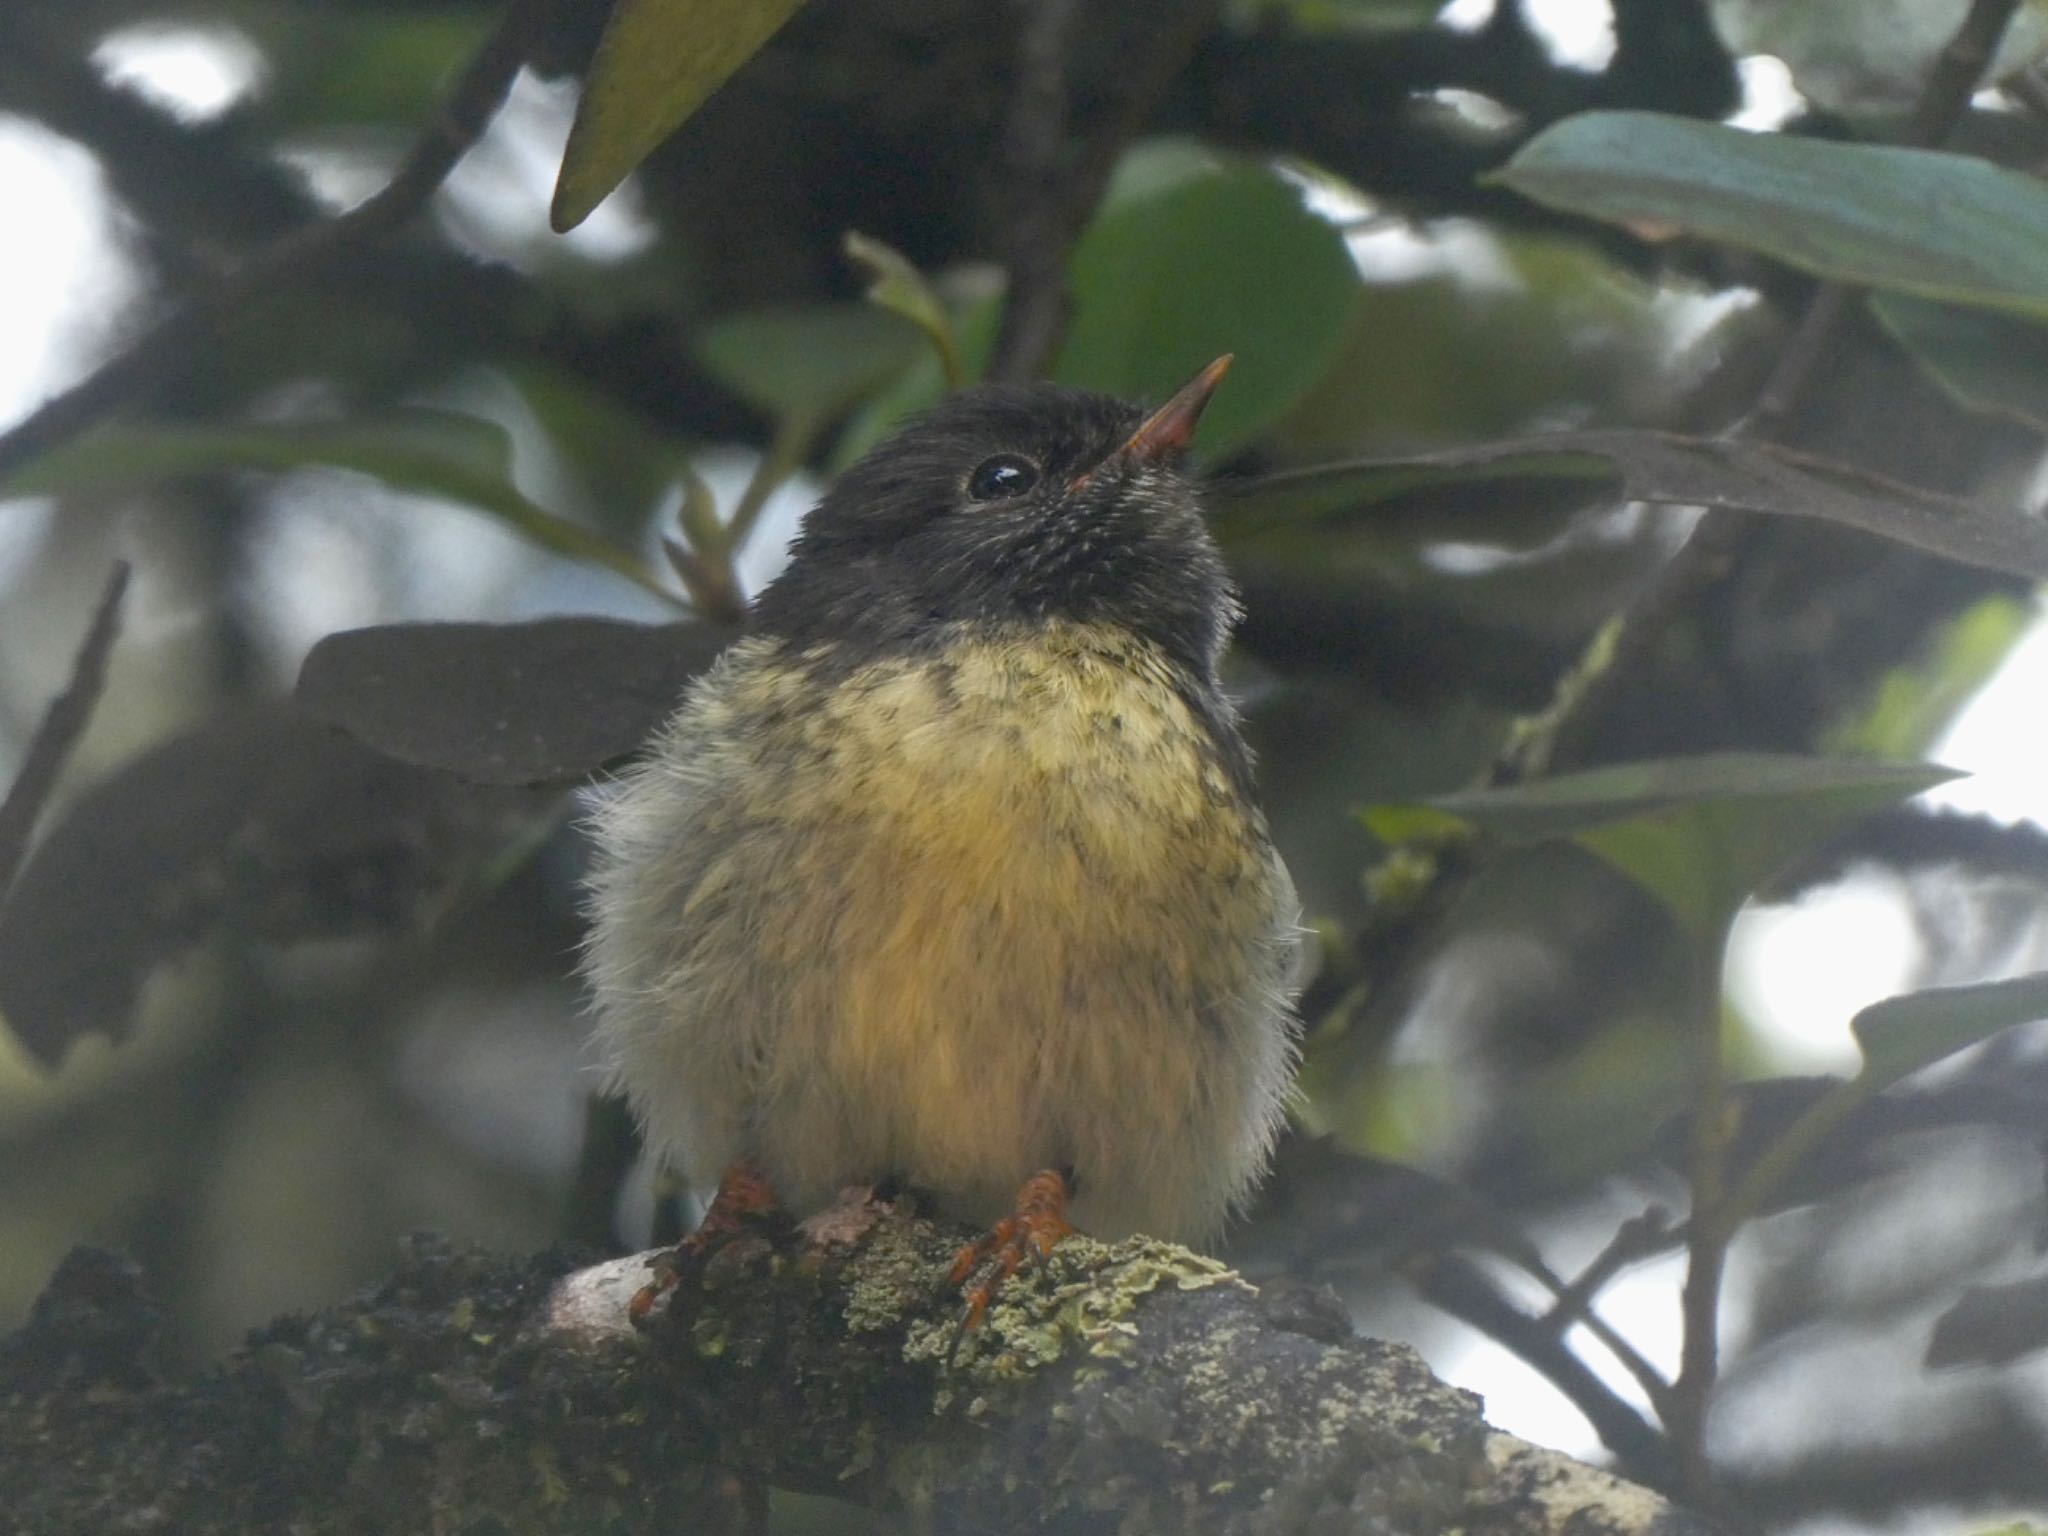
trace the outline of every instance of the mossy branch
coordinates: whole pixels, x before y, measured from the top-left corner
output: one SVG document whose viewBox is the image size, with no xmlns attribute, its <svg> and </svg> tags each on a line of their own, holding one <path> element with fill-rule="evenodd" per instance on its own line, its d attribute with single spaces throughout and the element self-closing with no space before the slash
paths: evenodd
<svg viewBox="0 0 2048 1536">
<path fill-rule="evenodd" d="M 629 1324 L 626 1303 L 648 1276 L 646 1256 L 581 1267 L 562 1254 L 514 1261 L 415 1242 L 400 1272 L 347 1306 L 274 1321 L 202 1379 L 169 1384 L 145 1364 L 155 1320 L 132 1266 L 85 1250 L 67 1260 L 24 1329 L 0 1345 L 0 1504 L 26 1533 L 115 1530 L 193 1533 L 673 1532 L 702 1528 L 705 1463 L 753 1483 L 838 1496 L 889 1511 L 901 1529 L 996 1532 L 1705 1532 L 1705 1524 L 1631 1484 L 1489 1430 L 1475 1398 L 1439 1383 L 1408 1348 L 1356 1338 L 1328 1292 L 1253 1288 L 1211 1260 L 1143 1239 L 1110 1247 L 1077 1238 L 1012 1288 L 956 1352 L 958 1298 L 942 1281 L 963 1232 L 882 1207 L 850 1205 L 806 1225 L 748 1232 L 688 1269 L 647 1328 Z"/>
</svg>

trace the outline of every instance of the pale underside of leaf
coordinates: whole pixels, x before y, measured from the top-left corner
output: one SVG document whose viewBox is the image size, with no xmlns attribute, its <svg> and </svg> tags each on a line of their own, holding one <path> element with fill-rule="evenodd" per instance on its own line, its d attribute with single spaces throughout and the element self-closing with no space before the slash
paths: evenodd
<svg viewBox="0 0 2048 1536">
<path fill-rule="evenodd" d="M 1828 279 L 2048 317 L 2048 191 L 2033 177 L 1963 154 L 1881 145 L 1828 142 L 1781 134 L 1761 134 L 1649 112 L 1595 112 L 1567 118 L 1528 142 L 1493 179 L 1548 206 L 1642 230 L 1695 235 L 1753 250 Z"/>
</svg>

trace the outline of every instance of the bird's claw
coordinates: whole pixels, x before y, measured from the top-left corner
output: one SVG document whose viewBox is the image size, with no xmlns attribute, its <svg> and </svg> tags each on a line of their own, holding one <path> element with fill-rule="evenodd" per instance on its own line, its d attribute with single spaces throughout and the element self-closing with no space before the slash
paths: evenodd
<svg viewBox="0 0 2048 1536">
<path fill-rule="evenodd" d="M 1014 1212 L 959 1251 L 948 1277 L 948 1287 L 963 1290 L 965 1306 L 952 1354 L 956 1356 L 965 1339 L 977 1329 L 1002 1286 L 1027 1263 L 1043 1263 L 1057 1244 L 1075 1232 L 1065 1215 L 1069 1191 L 1067 1178 L 1060 1171 L 1048 1170 L 1036 1175 L 1021 1188 Z"/>
<path fill-rule="evenodd" d="M 766 1176 L 743 1162 L 726 1169 L 702 1221 L 681 1243 L 649 1260 L 654 1277 L 630 1298 L 628 1315 L 635 1327 L 646 1324 L 662 1298 L 678 1285 L 684 1265 L 698 1260 L 744 1229 L 749 1221 L 778 1211 L 779 1201 Z"/>
</svg>

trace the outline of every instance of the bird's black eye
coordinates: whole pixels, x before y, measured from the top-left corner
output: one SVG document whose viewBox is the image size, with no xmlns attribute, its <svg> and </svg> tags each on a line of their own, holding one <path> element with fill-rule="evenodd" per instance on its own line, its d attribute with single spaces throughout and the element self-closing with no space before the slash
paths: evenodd
<svg viewBox="0 0 2048 1536">
<path fill-rule="evenodd" d="M 1030 460 L 1018 455 L 1004 454 L 989 458 L 978 465 L 971 473 L 967 486 L 970 497 L 977 502 L 1011 498 L 1025 494 L 1039 482 L 1040 471 Z"/>
</svg>

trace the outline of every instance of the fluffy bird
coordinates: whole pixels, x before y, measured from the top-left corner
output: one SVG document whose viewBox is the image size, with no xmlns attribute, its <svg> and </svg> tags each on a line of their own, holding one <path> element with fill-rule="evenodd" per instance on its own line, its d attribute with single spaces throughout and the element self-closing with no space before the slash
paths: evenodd
<svg viewBox="0 0 2048 1536">
<path fill-rule="evenodd" d="M 1050 385 L 964 390 L 901 430 L 843 474 L 805 520 L 785 572 L 760 594 L 749 633 L 705 673 L 596 817 L 588 972 L 604 1064 L 641 1118 L 649 1145 L 713 1198 L 704 1231 L 725 1229 L 748 1207 L 817 1208 L 847 1186 L 900 1181 L 990 1234 L 961 1258 L 960 1276 L 992 1256 L 1004 1274 L 1078 1225 L 1107 1238 L 1135 1231 L 1201 1243 L 1247 1200 L 1267 1164 L 1294 1075 L 1297 899 L 1254 797 L 1250 759 L 1215 669 L 1239 606 L 1181 459 L 1229 358 L 1222 358 L 1156 410 Z"/>
</svg>

